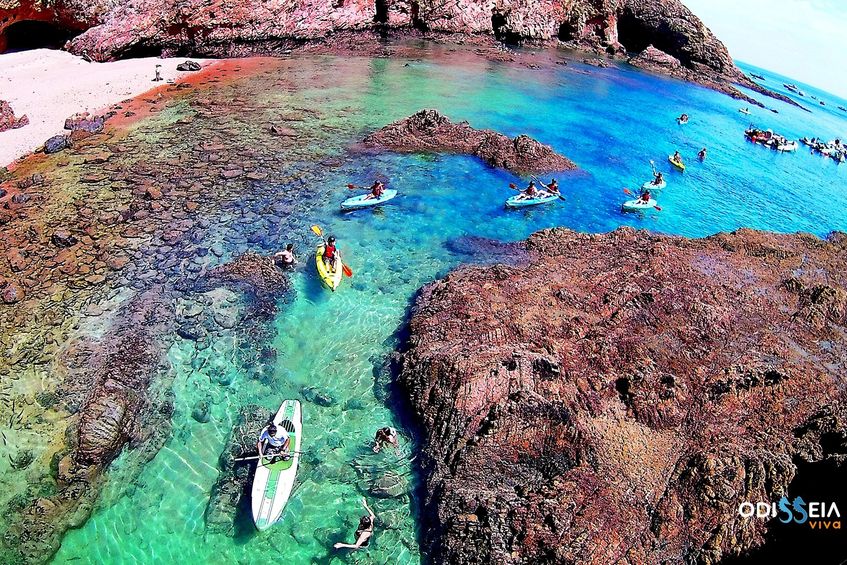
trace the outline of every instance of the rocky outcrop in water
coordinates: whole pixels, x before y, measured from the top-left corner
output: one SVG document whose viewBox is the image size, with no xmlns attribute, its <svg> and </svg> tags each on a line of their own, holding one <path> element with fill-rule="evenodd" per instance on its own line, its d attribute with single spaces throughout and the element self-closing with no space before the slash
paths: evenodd
<svg viewBox="0 0 847 565">
<path fill-rule="evenodd" d="M 272 53 L 300 45 L 305 41 L 322 41 L 338 32 L 411 29 L 426 33 L 483 34 L 504 41 L 562 41 L 574 47 L 617 55 L 641 53 L 651 45 L 677 59 L 686 71 L 672 74 L 724 90 L 724 84 L 736 82 L 770 95 L 736 68 L 726 48 L 680 0 L 580 0 L 564 3 L 551 0 L 493 3 L 480 0 L 460 0 L 450 3 L 427 0 L 354 0 L 346 2 L 297 2 L 283 10 L 269 0 L 251 3 L 193 0 L 178 3 L 173 0 L 149 0 L 127 3 L 116 0 L 57 0 L 48 4 L 32 0 L 10 0 L 0 6 L 0 52 L 4 47 L 9 27 L 20 21 L 33 20 L 49 22 L 70 35 L 85 30 L 71 41 L 68 48 L 77 53 L 86 52 L 99 60 L 151 54 L 195 54 L 215 56 L 231 56 L 257 52 Z"/>
<path fill-rule="evenodd" d="M 595 236 L 557 229 L 534 234 L 526 244 L 534 256 L 528 266 L 465 267 L 424 288 L 415 306 L 400 377 L 422 425 L 426 545 L 435 563 L 609 563 L 716 562 L 762 545 L 769 525 L 765 521 L 740 518 L 737 505 L 744 501 L 774 501 L 790 490 L 800 463 L 847 465 L 847 235 L 835 234 L 827 242 L 810 235 L 778 235 L 744 230 L 693 241 L 626 229 Z M 819 537 L 818 556 L 827 538 Z"/>
<path fill-rule="evenodd" d="M 427 109 L 388 125 L 363 139 L 366 146 L 402 152 L 454 153 L 470 155 L 478 157 L 493 167 L 501 168 L 517 174 L 573 170 L 578 168 L 572 161 L 556 153 L 552 148 L 524 135 L 512 139 L 491 130 L 476 130 L 466 122 L 454 123 L 436 110 Z"/>
<path fill-rule="evenodd" d="M 16 116 L 10 104 L 4 100 L 0 100 L 0 132 L 6 131 L 10 129 L 17 129 L 29 124 L 29 119 L 27 115 L 23 115 L 19 117 Z"/>
</svg>

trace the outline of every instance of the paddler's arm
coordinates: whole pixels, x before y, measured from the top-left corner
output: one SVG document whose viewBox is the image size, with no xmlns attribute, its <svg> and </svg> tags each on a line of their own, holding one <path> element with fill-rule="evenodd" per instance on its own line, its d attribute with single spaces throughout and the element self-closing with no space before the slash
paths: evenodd
<svg viewBox="0 0 847 565">
<path fill-rule="evenodd" d="M 363 496 L 362 501 L 364 508 L 368 511 L 372 521 L 375 517 L 375 515 L 371 508 L 368 506 L 365 496 L 364 498 Z"/>
<path fill-rule="evenodd" d="M 263 453 L 263 443 L 260 439 L 257 443 L 257 448 L 259 455 L 258 464 L 262 466 L 262 460 L 264 456 Z"/>
</svg>

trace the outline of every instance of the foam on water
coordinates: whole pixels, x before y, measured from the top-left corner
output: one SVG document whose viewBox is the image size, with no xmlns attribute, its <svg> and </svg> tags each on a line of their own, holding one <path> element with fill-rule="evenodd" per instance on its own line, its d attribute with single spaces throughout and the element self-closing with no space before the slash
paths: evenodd
<svg viewBox="0 0 847 565">
<path fill-rule="evenodd" d="M 413 451 L 408 444 L 401 456 L 371 453 L 369 443 L 378 426 L 401 425 L 385 365 L 418 288 L 474 256 L 456 252 L 449 242 L 471 235 L 512 241 L 551 225 L 598 233 L 627 225 L 693 237 L 746 226 L 787 232 L 803 230 L 823 235 L 834 229 L 847 230 L 847 168 L 801 151 L 794 155 L 779 154 L 745 142 L 742 132 L 750 119 L 738 113 L 739 102 L 701 88 L 624 69 L 596 70 L 577 64 L 536 70 L 464 57 L 462 65 L 422 53 L 422 60 L 307 57 L 279 70 L 280 79 L 307 74 L 344 76 L 337 88 L 301 89 L 298 95 L 322 111 L 328 144 L 338 144 L 342 166 L 328 170 L 299 222 L 298 241 L 308 241 L 308 225 L 317 224 L 335 235 L 354 274 L 333 294 L 320 287 L 314 272 L 312 247 L 298 249 L 302 267 L 293 275 L 295 295 L 275 320 L 277 359 L 267 382 L 247 379 L 237 371 L 239 342 L 223 338 L 202 353 L 179 341 L 168 354 L 175 372 L 173 436 L 132 485 L 111 485 L 90 521 L 66 536 L 55 563 L 253 563 L 283 560 L 288 563 L 331 562 L 416 563 L 420 561 L 413 496 L 372 500 L 377 515 L 383 518 L 370 550 L 353 554 L 332 552 L 332 542 L 350 539 L 361 511 L 359 500 L 369 481 L 391 468 L 414 483 Z M 255 402 L 273 411 L 284 398 L 302 398 L 304 387 L 315 387 L 335 400 L 331 407 L 304 402 L 303 423 L 306 455 L 282 523 L 261 535 L 253 532 L 248 511 L 239 515 L 239 537 L 205 534 L 203 514 L 217 473 L 216 461 L 241 406 Z M 528 133 L 578 162 L 583 171 L 559 176 L 567 201 L 519 211 L 503 210 L 509 183 L 522 181 L 468 157 L 343 154 L 342 148 L 373 129 L 425 107 L 435 107 L 450 116 L 512 135 Z M 756 123 L 793 136 L 847 130 L 847 122 L 829 112 L 806 113 L 775 102 L 781 114 L 761 113 Z M 634 189 L 650 177 L 650 159 L 665 173 L 669 186 L 657 197 L 663 210 L 642 216 L 620 214 L 624 185 Z M 402 194 L 380 209 L 341 214 L 337 205 L 349 195 L 346 183 L 366 184 L 378 173 Z M 285 89 L 273 90 L 247 76 L 238 83 L 239 92 L 265 103 L 276 100 L 283 109 L 292 97 Z M 198 398 L 209 400 L 212 421 L 203 425 L 190 417 Z M 665 157 L 679 148 L 690 167 L 685 174 L 672 171 Z M 231 377 L 231 385 L 222 387 L 207 377 L 211 367 Z M 678 126 L 673 119 L 684 111 L 693 117 L 687 126 Z M 121 456 L 109 474 L 116 482 L 126 458 Z M 703 146 L 710 148 L 706 163 L 698 163 L 694 155 Z M 227 247 L 226 258 L 251 246 Z"/>
</svg>

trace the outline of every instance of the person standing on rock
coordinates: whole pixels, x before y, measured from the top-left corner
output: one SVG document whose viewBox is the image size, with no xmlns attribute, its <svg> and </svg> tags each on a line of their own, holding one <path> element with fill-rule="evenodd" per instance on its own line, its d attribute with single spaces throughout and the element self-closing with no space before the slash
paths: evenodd
<svg viewBox="0 0 847 565">
<path fill-rule="evenodd" d="M 290 440 L 289 433 L 281 426 L 277 426 L 272 422 L 261 431 L 257 444 L 257 448 L 259 455 L 259 465 L 262 465 L 262 461 L 266 454 L 271 457 L 280 456 L 284 461 L 290 458 L 289 450 L 290 446 Z"/>
<path fill-rule="evenodd" d="M 274 262 L 280 267 L 284 269 L 293 269 L 296 264 L 296 258 L 293 252 L 293 244 L 288 243 L 285 250 L 278 252 L 274 255 Z"/>
<path fill-rule="evenodd" d="M 336 549 L 347 548 L 356 550 L 368 546 L 373 535 L 374 531 L 374 526 L 375 514 L 368 505 L 366 500 L 363 496 L 362 503 L 368 515 L 360 518 L 359 525 L 355 533 L 356 544 L 349 544 L 341 542 L 335 543 L 333 547 Z"/>
<path fill-rule="evenodd" d="M 383 427 L 377 431 L 374 439 L 375 443 L 373 449 L 374 453 L 379 453 L 382 448 L 387 445 L 392 445 L 399 452 L 399 447 L 398 434 L 395 428 L 389 427 Z"/>
</svg>

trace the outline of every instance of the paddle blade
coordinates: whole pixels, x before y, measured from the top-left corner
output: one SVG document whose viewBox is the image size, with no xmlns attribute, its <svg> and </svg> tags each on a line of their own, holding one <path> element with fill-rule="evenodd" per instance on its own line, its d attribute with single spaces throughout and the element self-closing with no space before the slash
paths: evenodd
<svg viewBox="0 0 847 565">
<path fill-rule="evenodd" d="M 322 237 L 322 231 L 319 225 L 313 225 L 312 224 L 311 229 L 317 236 Z"/>
<path fill-rule="evenodd" d="M 629 195 L 633 195 L 633 194 L 628 188 L 624 188 L 623 191 L 625 194 Z"/>
<path fill-rule="evenodd" d="M 352 277 L 353 273 L 349 266 L 345 264 L 342 264 L 342 271 L 344 275 L 348 277 Z"/>
<path fill-rule="evenodd" d="M 348 189 L 355 189 L 356 187 L 356 186 L 352 184 L 348 184 L 346 185 Z"/>
<path fill-rule="evenodd" d="M 517 189 L 516 185 L 514 183 L 510 183 L 509 186 L 509 188 L 513 189 Z"/>
<path fill-rule="evenodd" d="M 659 211 L 662 211 L 662 208 L 659 206 L 657 205 L 653 207 L 655 208 L 655 209 Z"/>
</svg>

